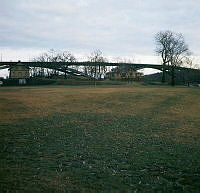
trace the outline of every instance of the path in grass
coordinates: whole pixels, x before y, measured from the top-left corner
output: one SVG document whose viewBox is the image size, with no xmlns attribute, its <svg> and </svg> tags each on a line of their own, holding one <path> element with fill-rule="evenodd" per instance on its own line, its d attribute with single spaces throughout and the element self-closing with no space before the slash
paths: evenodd
<svg viewBox="0 0 200 193">
<path fill-rule="evenodd" d="M 80 87 L 66 87 L 19 87 L 1 88 L 0 93 L 1 168 L 0 177 L 2 192 L 18 190 L 22 192 L 62 192 L 71 191 L 100 192 L 123 191 L 154 192 L 158 191 L 171 192 L 198 192 L 200 175 L 200 152 L 199 148 L 200 124 L 200 90 L 188 88 L 136 87 L 131 86 L 106 88 Z"/>
</svg>

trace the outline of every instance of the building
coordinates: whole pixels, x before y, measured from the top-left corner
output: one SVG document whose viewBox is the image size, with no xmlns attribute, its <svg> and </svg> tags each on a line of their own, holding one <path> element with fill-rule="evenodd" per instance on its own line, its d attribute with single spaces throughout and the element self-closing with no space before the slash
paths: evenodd
<svg viewBox="0 0 200 193">
<path fill-rule="evenodd" d="M 9 70 L 10 71 L 9 76 L 10 79 L 28 79 L 30 76 L 29 71 L 29 67 L 25 66 L 24 64 L 20 63 L 20 61 L 15 65 L 10 67 Z"/>
<path fill-rule="evenodd" d="M 106 73 L 105 78 L 111 80 L 140 80 L 143 74 L 139 72 L 138 72 L 134 69 L 131 67 L 124 66 L 121 66 L 117 67 L 111 70 L 110 72 Z"/>
</svg>

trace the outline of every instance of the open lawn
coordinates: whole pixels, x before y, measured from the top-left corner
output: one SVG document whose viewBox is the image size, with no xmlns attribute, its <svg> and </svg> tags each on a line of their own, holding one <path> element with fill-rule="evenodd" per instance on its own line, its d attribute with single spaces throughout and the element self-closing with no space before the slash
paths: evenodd
<svg viewBox="0 0 200 193">
<path fill-rule="evenodd" d="M 118 86 L 100 86 L 96 87 L 90 86 L 55 86 L 21 87 L 0 87 L 0 94 L 0 180 L 0 192 L 78 192 L 92 193 L 100 192 L 200 192 L 200 88 L 142 86 L 129 84 Z"/>
</svg>

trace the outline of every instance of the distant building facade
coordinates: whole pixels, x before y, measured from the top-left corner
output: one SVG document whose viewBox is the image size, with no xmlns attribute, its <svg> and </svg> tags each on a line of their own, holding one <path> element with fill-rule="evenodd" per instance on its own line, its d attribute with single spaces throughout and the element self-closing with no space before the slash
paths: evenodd
<svg viewBox="0 0 200 193">
<path fill-rule="evenodd" d="M 140 80 L 143 75 L 142 73 L 138 72 L 134 69 L 130 67 L 126 67 L 122 66 L 121 67 L 117 67 L 111 70 L 110 72 L 106 73 L 105 78 L 111 80 Z"/>
<path fill-rule="evenodd" d="M 9 69 L 10 73 L 9 74 L 9 78 L 12 79 L 28 79 L 30 77 L 29 68 L 30 67 L 28 67 L 23 64 L 19 62 L 14 66 L 11 66 Z"/>
</svg>

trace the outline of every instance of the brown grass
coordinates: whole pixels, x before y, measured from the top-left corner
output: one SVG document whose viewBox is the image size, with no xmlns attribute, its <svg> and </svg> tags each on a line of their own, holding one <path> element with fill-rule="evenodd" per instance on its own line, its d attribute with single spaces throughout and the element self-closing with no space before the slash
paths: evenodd
<svg viewBox="0 0 200 193">
<path fill-rule="evenodd" d="M 129 86 L 124 88 L 120 87 L 111 88 L 93 87 L 60 87 L 21 87 L 1 88 L 0 103 L 0 123 L 5 124 L 11 122 L 16 122 L 22 118 L 42 117 L 54 113 L 74 113 L 78 112 L 91 113 L 107 113 L 125 116 L 126 115 L 132 115 L 151 116 L 154 121 L 162 120 L 170 122 L 171 121 L 179 121 L 180 123 L 178 128 L 174 131 L 177 136 L 188 135 L 188 136 L 195 135 L 200 135 L 200 131 L 197 127 L 197 120 L 200 120 L 200 101 L 198 95 L 199 91 L 192 94 L 191 89 L 183 88 L 175 88 L 133 87 Z"/>
<path fill-rule="evenodd" d="M 177 188 L 180 171 L 191 179 L 191 174 L 184 170 L 188 167 L 192 175 L 198 166 L 196 157 L 199 145 L 200 129 L 200 89 L 190 88 L 152 87 L 135 87 L 131 85 L 126 86 L 100 87 L 85 86 L 81 87 L 63 86 L 51 87 L 47 86 L 41 87 L 7 87 L 0 88 L 0 125 L 2 134 L 3 154 L 1 162 L 3 166 L 0 170 L 6 180 L 5 188 L 10 189 L 21 186 L 18 182 L 23 183 L 24 192 L 41 192 L 41 188 L 50 192 L 61 192 L 66 189 L 75 190 L 86 189 L 91 187 L 100 188 L 102 176 L 102 183 L 113 184 L 119 189 L 118 182 L 108 180 L 118 178 L 120 183 L 124 185 L 123 176 L 129 178 L 131 184 L 136 183 L 139 188 L 142 179 L 146 184 L 161 185 L 166 187 L 173 186 Z M 178 176 L 176 181 L 170 181 L 169 176 Z M 119 176 L 113 176 L 113 170 L 118 172 Z M 145 191 L 150 186 L 143 186 Z M 153 172 L 160 167 L 161 171 Z M 166 177 L 164 186 L 162 179 Z M 31 152 L 27 152 L 26 145 Z M 129 176 L 131 170 L 133 176 Z M 159 183 L 154 184 L 155 179 Z M 106 173 L 104 177 L 100 174 Z M 59 167 L 60 162 L 63 166 Z M 51 168 L 52 163 L 55 167 Z M 98 175 L 93 176 L 94 172 Z M 151 170 L 147 171 L 149 166 Z"/>
<path fill-rule="evenodd" d="M 13 93 L 12 88 L 7 91 L 6 88 L 1 88 L 0 105 L 1 122 L 12 121 L 22 118 L 29 118 L 33 116 L 44 116 L 52 113 L 63 112 L 67 113 L 76 112 L 117 113 L 130 115 L 134 114 L 143 113 L 159 105 L 170 97 L 176 96 L 177 94 L 181 96 L 177 103 L 170 105 L 160 113 L 160 117 L 169 119 L 194 118 L 198 118 L 200 109 L 200 99 L 196 96 L 187 95 L 187 89 L 183 88 L 182 89 L 162 88 L 131 88 L 100 88 L 68 87 L 53 88 L 45 87 L 40 88 L 36 87 L 17 87 Z"/>
</svg>

